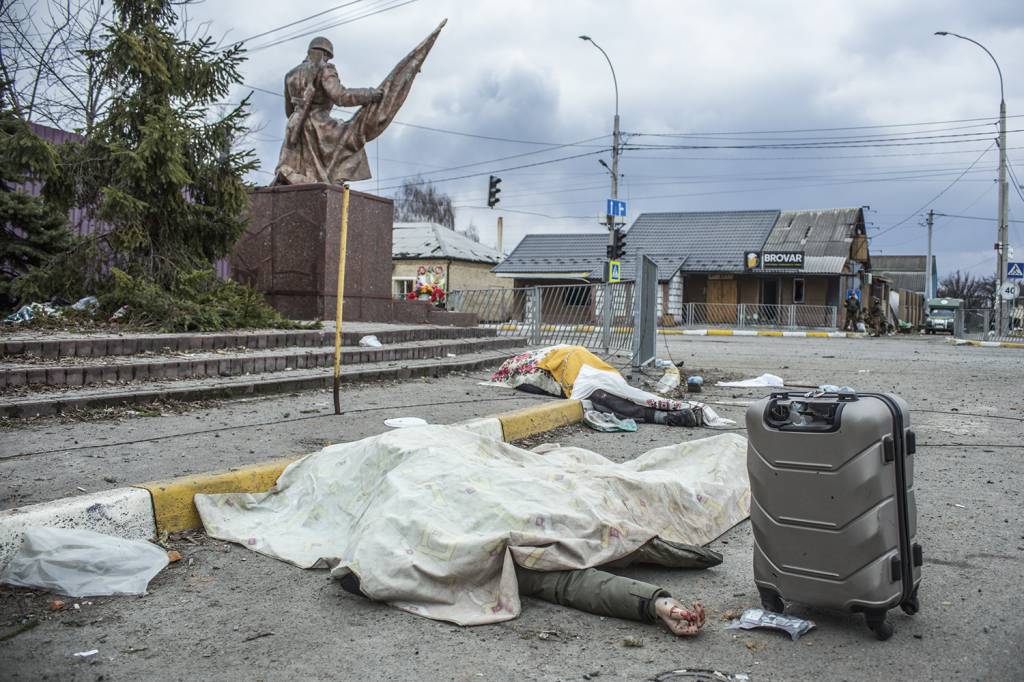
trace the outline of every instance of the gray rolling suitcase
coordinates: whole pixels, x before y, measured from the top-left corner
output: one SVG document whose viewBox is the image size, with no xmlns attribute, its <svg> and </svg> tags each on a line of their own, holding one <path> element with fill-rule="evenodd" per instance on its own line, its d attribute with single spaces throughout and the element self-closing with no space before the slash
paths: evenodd
<svg viewBox="0 0 1024 682">
<path fill-rule="evenodd" d="M 907 404 L 894 394 L 842 394 L 810 393 L 775 393 L 752 404 L 745 415 L 748 432 L 748 467 L 752 496 L 751 517 L 754 539 L 754 578 L 766 609 L 782 613 L 785 599 L 806 605 L 864 613 L 869 627 L 881 639 L 888 639 L 894 631 L 886 619 L 887 611 L 898 606 L 912 616 L 919 608 L 917 592 L 921 577 L 922 551 L 916 542 L 916 508 L 913 485 L 914 438 Z"/>
</svg>

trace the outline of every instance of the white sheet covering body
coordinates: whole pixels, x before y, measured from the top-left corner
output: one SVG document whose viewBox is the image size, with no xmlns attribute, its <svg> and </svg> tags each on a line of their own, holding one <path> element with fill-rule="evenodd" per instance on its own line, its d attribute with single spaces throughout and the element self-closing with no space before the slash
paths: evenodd
<svg viewBox="0 0 1024 682">
<path fill-rule="evenodd" d="M 521 609 L 513 561 L 539 571 L 587 568 L 623 557 L 653 537 L 697 545 L 706 544 L 749 515 L 750 498 L 744 438 L 733 433 L 656 449 L 622 465 L 579 447 L 556 448 L 542 455 L 452 427 L 434 425 L 393 431 L 351 443 L 331 446 L 291 464 L 268 493 L 196 495 L 194 499 L 208 534 L 303 567 L 330 566 L 335 577 L 355 572 L 367 596 L 421 616 L 468 625 L 498 622 L 516 617 Z"/>
</svg>

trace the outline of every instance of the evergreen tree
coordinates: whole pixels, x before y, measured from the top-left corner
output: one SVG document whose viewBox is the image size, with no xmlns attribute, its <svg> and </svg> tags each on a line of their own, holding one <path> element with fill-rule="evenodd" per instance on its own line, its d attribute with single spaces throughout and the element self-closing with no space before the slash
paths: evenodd
<svg viewBox="0 0 1024 682">
<path fill-rule="evenodd" d="M 106 238 L 115 265 L 135 277 L 144 277 L 166 287 L 173 284 L 184 269 L 209 268 L 215 260 L 226 255 L 245 228 L 245 210 L 248 198 L 242 175 L 256 166 L 250 151 L 233 151 L 232 142 L 243 133 L 248 100 L 215 119 L 209 115 L 227 97 L 231 86 L 241 81 L 238 68 L 243 59 L 239 44 L 219 51 L 208 37 L 189 42 L 175 34 L 178 17 L 172 0 L 113 0 L 115 22 L 108 26 L 108 42 L 97 56 L 117 91 L 115 99 L 83 143 L 69 146 L 65 184 L 72 205 L 95 207 L 97 217 L 112 227 Z"/>
<path fill-rule="evenodd" d="M 244 132 L 248 98 L 225 113 L 216 113 L 233 85 L 240 82 L 241 46 L 217 49 L 210 38 L 187 40 L 177 36 L 179 0 L 113 0 L 114 22 L 106 27 L 106 46 L 88 56 L 100 62 L 104 74 L 115 87 L 114 100 L 82 141 L 61 146 L 61 172 L 53 190 L 67 205 L 85 207 L 110 228 L 66 257 L 54 259 L 20 281 L 24 292 L 63 292 L 64 297 L 96 293 L 106 315 L 127 306 L 122 320 L 157 326 L 167 331 L 204 330 L 253 326 L 294 326 L 267 306 L 259 293 L 236 282 L 218 280 L 214 272 L 214 261 L 227 255 L 246 227 L 248 192 L 242 176 L 256 166 L 251 150 L 237 151 L 232 145 Z"/>
<path fill-rule="evenodd" d="M 28 270 L 43 263 L 52 255 L 67 250 L 72 242 L 72 234 L 68 228 L 66 211 L 41 196 L 34 196 L 25 190 L 32 183 L 42 185 L 55 176 L 57 155 L 52 145 L 41 139 L 10 109 L 4 108 L 0 110 L 0 309 L 11 307 L 16 301 L 11 292 L 12 281 Z"/>
</svg>

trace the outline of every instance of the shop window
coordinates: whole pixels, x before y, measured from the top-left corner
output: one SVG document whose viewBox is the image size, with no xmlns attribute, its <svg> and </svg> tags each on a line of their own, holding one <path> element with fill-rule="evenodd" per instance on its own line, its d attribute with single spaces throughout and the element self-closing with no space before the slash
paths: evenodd
<svg viewBox="0 0 1024 682">
<path fill-rule="evenodd" d="M 805 297 L 805 283 L 804 279 L 793 279 L 793 303 L 804 303 Z"/>
</svg>

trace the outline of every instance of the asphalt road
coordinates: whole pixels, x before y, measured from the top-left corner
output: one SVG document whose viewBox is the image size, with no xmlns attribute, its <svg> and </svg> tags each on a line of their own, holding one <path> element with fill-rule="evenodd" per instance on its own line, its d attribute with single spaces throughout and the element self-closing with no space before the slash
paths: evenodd
<svg viewBox="0 0 1024 682">
<path fill-rule="evenodd" d="M 864 390 L 894 390 L 909 400 L 919 445 L 917 458 L 918 539 L 925 551 L 920 613 L 912 618 L 893 611 L 894 637 L 879 643 L 857 617 L 791 607 L 790 613 L 814 619 L 818 627 L 796 643 L 775 631 L 738 632 L 724 629 L 723 611 L 758 605 L 750 569 L 751 533 L 745 521 L 712 543 L 726 557 L 723 566 L 697 573 L 635 567 L 628 575 L 663 585 L 679 598 L 700 598 L 709 609 L 709 623 L 700 638 L 682 641 L 652 626 L 584 614 L 526 598 L 521 618 L 501 624 L 467 629 L 423 619 L 349 595 L 320 571 L 305 571 L 199 534 L 172 542 L 184 557 L 155 578 L 146 597 L 73 600 L 61 611 L 49 611 L 50 595 L 0 587 L 0 636 L 32 614 L 40 625 L 0 643 L 0 679 L 42 678 L 123 680 L 157 677 L 214 679 L 493 680 L 648 679 L 661 672 L 686 667 L 749 674 L 752 680 L 895 679 L 1016 680 L 1024 678 L 1024 533 L 1020 481 L 1024 479 L 1024 353 L 1011 349 L 955 348 L 935 339 L 676 338 L 658 349 L 709 377 L 750 377 L 768 371 L 800 384 L 834 383 Z M 0 489 L 7 505 L 67 495 L 77 466 L 90 486 L 103 471 L 124 482 L 228 466 L 312 449 L 323 441 L 349 440 L 381 431 L 383 418 L 410 410 L 380 410 L 337 420 L 328 418 L 200 435 L 183 435 L 154 442 L 23 458 L 2 463 Z M 127 440 L 215 426 L 267 421 L 329 401 L 324 394 L 311 393 L 207 408 L 169 417 L 126 417 L 82 423 L 41 420 L 3 432 L 0 453 L 32 450 Z M 533 399 L 485 402 L 497 389 L 478 388 L 471 377 L 458 377 L 403 386 L 373 386 L 351 393 L 352 402 L 376 400 L 379 407 L 426 403 L 447 404 L 443 409 L 417 408 L 415 414 L 441 422 L 501 411 Z M 583 446 L 622 462 L 658 445 L 710 435 L 709 431 L 642 425 L 636 434 L 599 434 L 574 426 L 535 440 Z M 726 416 L 742 419 L 744 403 L 763 392 L 709 388 L 704 397 Z M 71 654 L 96 648 L 100 653 L 84 660 Z M 643 638 L 643 647 L 625 647 L 624 638 Z"/>
</svg>

